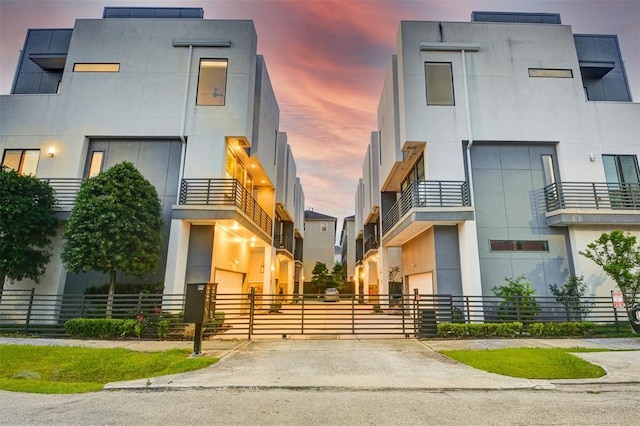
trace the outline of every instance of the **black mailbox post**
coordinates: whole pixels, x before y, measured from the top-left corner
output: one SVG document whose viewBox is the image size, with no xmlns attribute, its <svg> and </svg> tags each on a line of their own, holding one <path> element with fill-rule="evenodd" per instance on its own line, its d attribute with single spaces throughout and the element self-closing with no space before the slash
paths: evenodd
<svg viewBox="0 0 640 426">
<path fill-rule="evenodd" d="M 195 323 L 194 346 L 194 355 L 198 355 L 201 353 L 202 333 L 202 324 L 211 319 L 214 313 L 212 307 L 214 300 L 214 293 L 215 285 L 212 283 L 187 283 L 186 296 L 183 322 L 188 323 Z"/>
</svg>

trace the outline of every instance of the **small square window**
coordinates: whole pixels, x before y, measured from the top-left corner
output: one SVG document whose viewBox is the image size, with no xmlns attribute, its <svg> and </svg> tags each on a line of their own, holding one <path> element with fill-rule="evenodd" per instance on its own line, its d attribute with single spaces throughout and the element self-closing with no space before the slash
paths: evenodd
<svg viewBox="0 0 640 426">
<path fill-rule="evenodd" d="M 227 59 L 200 59 L 200 66 L 196 105 L 222 106 L 225 105 L 225 100 L 227 72 Z"/>
<path fill-rule="evenodd" d="M 455 105 L 453 84 L 452 67 L 452 63 L 445 63 L 427 62 L 425 64 L 427 105 L 436 105 L 451 106 Z"/>
<path fill-rule="evenodd" d="M 328 226 L 327 222 L 321 222 L 321 232 L 327 232 L 328 230 Z"/>
</svg>

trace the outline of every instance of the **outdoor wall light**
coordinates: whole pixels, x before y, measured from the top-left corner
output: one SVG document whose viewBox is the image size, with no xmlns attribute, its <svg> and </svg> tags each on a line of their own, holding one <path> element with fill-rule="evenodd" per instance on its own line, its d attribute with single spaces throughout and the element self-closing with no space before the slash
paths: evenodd
<svg viewBox="0 0 640 426">
<path fill-rule="evenodd" d="M 54 157 L 55 153 L 55 148 L 52 146 L 51 145 L 48 149 L 47 154 L 49 158 Z"/>
<path fill-rule="evenodd" d="M 595 157 L 594 153 L 590 153 L 589 156 L 589 158 L 591 162 L 595 162 Z"/>
<path fill-rule="evenodd" d="M 261 264 L 260 269 L 260 273 L 264 273 L 264 264 Z"/>
</svg>

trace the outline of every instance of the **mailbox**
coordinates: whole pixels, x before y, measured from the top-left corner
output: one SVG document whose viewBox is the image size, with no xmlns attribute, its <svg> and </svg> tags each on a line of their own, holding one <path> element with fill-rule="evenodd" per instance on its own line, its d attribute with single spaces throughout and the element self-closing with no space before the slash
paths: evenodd
<svg viewBox="0 0 640 426">
<path fill-rule="evenodd" d="M 186 297 L 183 322 L 190 323 L 201 324 L 211 320 L 214 314 L 215 292 L 215 283 L 188 283 L 187 286 Z"/>
</svg>

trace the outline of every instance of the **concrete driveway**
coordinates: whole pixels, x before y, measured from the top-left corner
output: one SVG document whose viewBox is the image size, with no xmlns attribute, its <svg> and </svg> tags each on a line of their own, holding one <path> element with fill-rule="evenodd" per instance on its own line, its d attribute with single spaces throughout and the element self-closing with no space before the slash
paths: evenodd
<svg viewBox="0 0 640 426">
<path fill-rule="evenodd" d="M 481 371 L 453 361 L 437 352 L 430 341 L 424 342 L 414 339 L 372 340 L 326 340 L 321 338 L 308 340 L 258 340 L 241 343 L 227 354 L 215 365 L 203 370 L 182 374 L 107 384 L 106 389 L 201 388 L 282 388 L 286 389 L 327 388 L 360 390 L 367 389 L 423 389 L 427 390 L 458 389 L 535 389 L 553 388 L 559 381 L 519 379 Z M 580 355 L 605 367 L 611 376 L 601 379 L 590 379 L 590 382 L 612 383 L 616 381 L 640 383 L 638 367 L 629 372 L 629 367 L 640 362 L 640 352 L 607 352 Z M 462 346 L 478 346 L 477 341 L 463 341 Z M 640 338 L 630 346 L 640 349 Z M 586 346 L 581 339 L 574 346 Z"/>
</svg>

